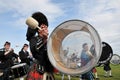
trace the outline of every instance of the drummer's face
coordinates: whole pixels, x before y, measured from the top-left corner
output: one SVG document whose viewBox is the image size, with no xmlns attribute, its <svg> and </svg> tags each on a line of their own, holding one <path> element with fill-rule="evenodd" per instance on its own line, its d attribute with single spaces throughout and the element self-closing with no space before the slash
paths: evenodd
<svg viewBox="0 0 120 80">
<path fill-rule="evenodd" d="M 5 47 L 6 50 L 9 50 L 10 46 L 11 45 L 6 44 Z"/>
<path fill-rule="evenodd" d="M 28 50 L 28 46 L 25 46 L 24 49 L 26 52 Z"/>
</svg>

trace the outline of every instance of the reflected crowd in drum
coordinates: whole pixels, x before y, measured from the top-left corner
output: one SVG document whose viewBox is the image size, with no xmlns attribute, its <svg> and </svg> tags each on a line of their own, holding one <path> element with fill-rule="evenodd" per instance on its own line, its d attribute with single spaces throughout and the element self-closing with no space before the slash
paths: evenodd
<svg viewBox="0 0 120 80">
<path fill-rule="evenodd" d="M 70 53 L 69 49 L 71 48 L 67 47 L 67 49 L 63 51 L 64 55 L 62 56 L 61 54 L 61 59 L 62 59 L 64 64 L 65 64 L 67 68 L 71 68 L 78 69 L 84 67 L 92 62 L 91 60 L 95 57 L 95 53 L 93 52 L 95 52 L 93 48 L 94 48 L 92 45 L 90 49 L 87 43 L 84 43 L 82 46 L 83 50 L 80 52 L 76 52 L 76 51 L 75 49 L 73 53 Z"/>
</svg>

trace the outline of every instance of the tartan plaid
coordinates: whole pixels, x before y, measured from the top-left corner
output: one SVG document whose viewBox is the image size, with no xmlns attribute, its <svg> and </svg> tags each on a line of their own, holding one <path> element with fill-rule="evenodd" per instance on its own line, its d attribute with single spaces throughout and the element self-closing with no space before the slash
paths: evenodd
<svg viewBox="0 0 120 80">
<path fill-rule="evenodd" d="M 27 79 L 25 80 L 43 80 L 43 74 L 39 73 L 37 70 L 37 64 L 35 64 L 37 63 L 33 64 L 30 70 L 27 75 Z"/>
<path fill-rule="evenodd" d="M 39 74 L 38 72 L 34 71 L 35 72 L 30 72 L 27 78 L 27 80 L 43 80 L 43 75 Z"/>
<path fill-rule="evenodd" d="M 44 80 L 42 79 L 47 80 L 55 80 L 53 74 L 51 73 L 46 72 L 42 73 L 43 72 L 38 71 L 38 67 L 36 67 L 40 64 L 34 63 L 31 67 L 29 71 L 28 72 L 26 79 L 27 80 Z"/>
</svg>

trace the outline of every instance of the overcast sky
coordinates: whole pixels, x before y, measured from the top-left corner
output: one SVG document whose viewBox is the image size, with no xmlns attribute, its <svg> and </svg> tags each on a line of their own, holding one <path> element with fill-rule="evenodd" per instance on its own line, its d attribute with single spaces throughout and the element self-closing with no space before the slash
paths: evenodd
<svg viewBox="0 0 120 80">
<path fill-rule="evenodd" d="M 0 47 L 4 47 L 3 46 L 6 41 L 10 41 L 12 45 L 12 46 L 15 50 L 17 52 L 20 50 L 24 43 L 28 43 L 26 40 L 26 34 L 27 26 L 25 23 L 25 21 L 27 17 L 31 16 L 32 13 L 38 11 L 42 12 L 47 16 L 49 23 L 49 32 L 52 32 L 53 29 L 61 23 L 67 20 L 74 19 L 78 19 L 83 20 L 89 23 L 97 30 L 100 35 L 102 41 L 104 41 L 108 43 L 112 46 L 114 53 L 120 54 L 120 0 L 0 0 L 0 42 Z M 18 47 L 15 46 L 18 45 Z"/>
</svg>

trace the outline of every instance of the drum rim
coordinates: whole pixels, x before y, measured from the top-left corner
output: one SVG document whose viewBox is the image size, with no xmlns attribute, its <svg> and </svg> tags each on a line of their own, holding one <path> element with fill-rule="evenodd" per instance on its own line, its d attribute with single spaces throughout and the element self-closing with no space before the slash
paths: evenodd
<svg viewBox="0 0 120 80">
<path fill-rule="evenodd" d="M 22 67 L 26 65 L 26 63 L 21 63 L 16 65 L 15 65 L 11 67 L 12 69 Z M 20 66 L 19 67 L 19 65 L 20 65 Z"/>
<path fill-rule="evenodd" d="M 113 57 L 115 55 L 119 57 L 119 60 L 120 60 L 120 55 L 117 54 L 113 54 Z M 120 64 L 120 61 L 119 64 L 114 64 L 114 63 L 112 63 L 111 59 L 110 62 L 112 65 L 119 65 Z M 112 59 L 112 58 L 111 58 Z"/>
</svg>

